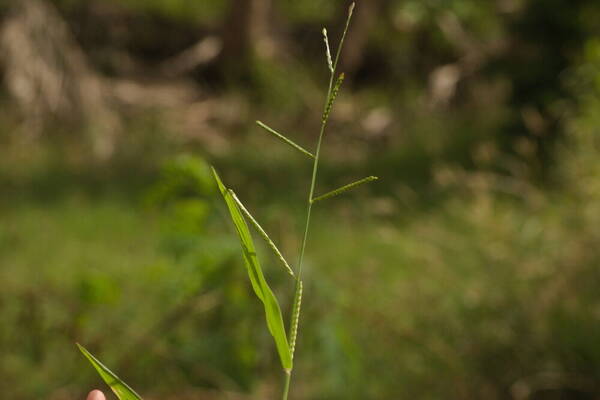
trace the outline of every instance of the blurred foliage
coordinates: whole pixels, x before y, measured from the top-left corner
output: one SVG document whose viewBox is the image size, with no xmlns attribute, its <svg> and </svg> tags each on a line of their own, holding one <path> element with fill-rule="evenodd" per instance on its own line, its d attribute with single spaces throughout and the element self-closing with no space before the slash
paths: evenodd
<svg viewBox="0 0 600 400">
<path fill-rule="evenodd" d="M 165 18 L 194 23 L 200 23 L 214 20 L 222 16 L 226 10 L 229 2 L 225 0 L 198 1 L 190 0 L 107 0 L 117 6 L 123 7 L 133 12 L 157 16 L 161 18 Z M 74 9 L 85 4 L 82 0 L 55 0 L 59 5 L 66 9 Z"/>
</svg>

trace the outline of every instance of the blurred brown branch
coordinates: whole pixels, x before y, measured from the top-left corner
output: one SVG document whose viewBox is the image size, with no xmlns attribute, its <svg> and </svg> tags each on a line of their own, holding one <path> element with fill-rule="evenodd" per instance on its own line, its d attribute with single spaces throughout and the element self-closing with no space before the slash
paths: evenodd
<svg viewBox="0 0 600 400">
<path fill-rule="evenodd" d="M 98 128 L 91 138 L 95 155 L 101 158 L 108 158 L 114 150 L 114 137 L 120 125 L 119 118 L 111 107 L 105 85 L 101 78 L 88 63 L 85 56 L 72 36 L 65 22 L 52 4 L 41 0 L 22 0 L 13 4 L 11 12 L 0 28 L 0 51 L 6 87 L 21 108 L 26 123 L 24 131 L 32 135 L 38 135 L 45 123 L 52 117 L 76 123 L 92 120 L 97 122 Z"/>
</svg>

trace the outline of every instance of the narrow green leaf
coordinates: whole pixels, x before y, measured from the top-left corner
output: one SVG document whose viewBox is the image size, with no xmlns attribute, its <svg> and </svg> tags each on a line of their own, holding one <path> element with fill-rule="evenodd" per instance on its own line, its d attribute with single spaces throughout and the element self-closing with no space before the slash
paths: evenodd
<svg viewBox="0 0 600 400">
<path fill-rule="evenodd" d="M 292 359 L 290 350 L 279 304 L 272 291 L 266 281 L 259 262 L 254 244 L 244 217 L 231 193 L 223 184 L 214 168 L 212 170 L 219 189 L 224 198 L 239 237 L 244 259 L 252 286 L 255 293 L 262 302 L 264 307 L 267 326 L 274 339 L 283 368 L 287 371 L 292 370 Z"/>
<path fill-rule="evenodd" d="M 279 133 L 270 127 L 260 121 L 256 121 L 257 125 L 264 129 L 268 132 L 272 134 L 285 143 L 309 157 L 313 159 L 316 157 L 311 153 L 285 136 Z"/>
<path fill-rule="evenodd" d="M 292 269 L 287 262 L 275 244 L 264 230 L 260 225 L 245 207 L 233 191 L 234 190 L 229 189 L 230 194 L 236 203 L 238 207 L 252 224 L 272 250 L 292 277 L 296 277 Z"/>
<path fill-rule="evenodd" d="M 325 194 L 312 199 L 311 200 L 312 203 L 330 198 L 341 194 L 354 188 L 358 186 L 378 179 L 378 177 L 372 176 L 367 177 L 355 182 L 351 183 L 329 192 Z"/>
<path fill-rule="evenodd" d="M 140 396 L 131 388 L 105 366 L 82 346 L 78 342 L 77 344 L 78 348 L 94 367 L 102 378 L 120 400 L 142 400 Z"/>
</svg>

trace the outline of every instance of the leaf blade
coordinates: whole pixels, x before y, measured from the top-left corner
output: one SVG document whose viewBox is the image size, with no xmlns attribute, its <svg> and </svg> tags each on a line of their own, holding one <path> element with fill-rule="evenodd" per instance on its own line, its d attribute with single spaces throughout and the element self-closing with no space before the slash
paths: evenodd
<svg viewBox="0 0 600 400">
<path fill-rule="evenodd" d="M 230 192 L 221 181 L 215 169 L 211 168 L 219 189 L 224 198 L 239 237 L 243 255 L 251 283 L 255 293 L 262 302 L 264 307 L 267 326 L 275 342 L 282 366 L 287 371 L 291 371 L 293 364 L 290 350 L 284 325 L 280 306 L 272 291 L 267 283 L 261 268 L 250 232 L 243 215 Z"/>
<path fill-rule="evenodd" d="M 81 345 L 77 343 L 79 349 L 96 370 L 105 382 L 120 400 L 142 400 L 142 398 L 130 387 L 117 376 Z"/>
</svg>

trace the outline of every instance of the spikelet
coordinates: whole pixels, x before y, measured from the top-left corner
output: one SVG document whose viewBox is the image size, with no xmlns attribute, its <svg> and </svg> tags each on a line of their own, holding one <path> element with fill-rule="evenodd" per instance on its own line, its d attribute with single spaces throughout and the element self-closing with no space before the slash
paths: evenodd
<svg viewBox="0 0 600 400">
<path fill-rule="evenodd" d="M 329 69 L 332 74 L 333 74 L 334 70 L 332 58 L 330 48 L 327 32 L 326 28 L 323 28 L 322 32 L 326 48 L 326 56 Z"/>
<path fill-rule="evenodd" d="M 303 287 L 302 281 L 298 280 L 298 287 L 296 291 L 296 295 L 294 299 L 294 303 L 292 313 L 291 325 L 290 340 L 290 347 L 292 358 L 293 359 L 295 348 L 298 329 L 301 304 L 302 295 Z"/>
<path fill-rule="evenodd" d="M 365 178 L 364 178 L 336 189 L 325 194 L 311 199 L 311 203 L 327 199 L 341 194 L 354 188 L 358 186 L 379 179 L 375 176 L 370 176 Z"/>
<path fill-rule="evenodd" d="M 328 100 L 327 105 L 323 114 L 322 121 L 324 124 L 327 121 L 335 100 L 337 96 L 345 76 L 344 73 L 341 73 L 338 78 L 331 92 L 330 96 Z"/>
</svg>

